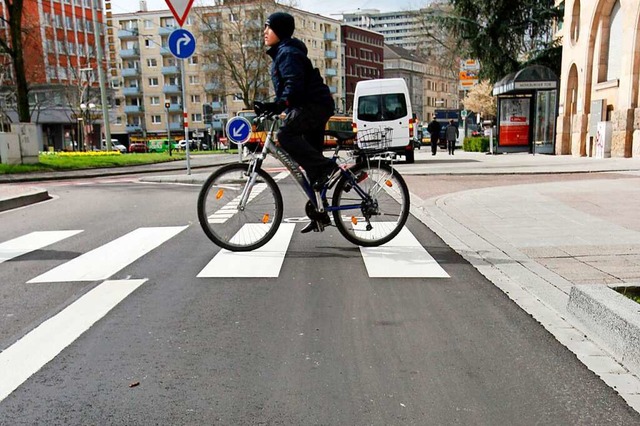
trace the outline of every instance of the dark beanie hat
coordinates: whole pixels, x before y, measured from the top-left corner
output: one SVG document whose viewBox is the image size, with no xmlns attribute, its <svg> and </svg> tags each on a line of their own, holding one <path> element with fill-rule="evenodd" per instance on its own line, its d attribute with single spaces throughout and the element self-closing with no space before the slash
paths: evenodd
<svg viewBox="0 0 640 426">
<path fill-rule="evenodd" d="M 291 38 L 293 34 L 295 28 L 295 24 L 293 16 L 287 13 L 283 12 L 275 12 L 268 17 L 265 23 L 265 25 L 269 26 L 278 37 L 278 38 L 282 40 Z"/>
</svg>

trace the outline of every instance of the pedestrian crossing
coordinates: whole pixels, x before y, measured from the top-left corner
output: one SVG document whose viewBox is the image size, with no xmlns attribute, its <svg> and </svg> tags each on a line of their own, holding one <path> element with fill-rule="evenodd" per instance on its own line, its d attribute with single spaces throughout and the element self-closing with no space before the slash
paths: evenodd
<svg viewBox="0 0 640 426">
<path fill-rule="evenodd" d="M 163 227 L 141 227 L 76 257 L 27 281 L 29 283 L 85 282 L 106 280 L 111 278 L 126 267 L 155 249 L 168 242 L 185 230 L 189 226 L 165 226 Z M 263 247 L 249 252 L 233 252 L 223 249 L 219 250 L 201 270 L 193 272 L 197 278 L 277 278 L 286 259 L 292 239 L 302 237 L 294 231 L 296 224 L 284 222 L 280 227 L 273 239 Z M 360 247 L 362 261 L 370 278 L 449 278 L 448 274 L 427 251 L 406 226 L 397 237 L 388 243 L 378 247 Z M 84 230 L 55 230 L 53 231 L 37 231 L 0 243 L 0 264 L 46 247 L 55 249 L 55 244 L 71 237 L 77 238 L 83 234 Z"/>
</svg>

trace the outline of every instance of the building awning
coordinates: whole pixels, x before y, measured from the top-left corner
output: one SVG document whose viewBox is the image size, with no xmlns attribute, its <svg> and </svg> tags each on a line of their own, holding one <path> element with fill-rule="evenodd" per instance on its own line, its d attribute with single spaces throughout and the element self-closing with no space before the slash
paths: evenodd
<svg viewBox="0 0 640 426">
<path fill-rule="evenodd" d="M 496 83 L 493 88 L 493 95 L 496 96 L 511 93 L 518 93 L 535 90 L 550 90 L 558 88 L 558 79 L 554 72 L 547 67 L 539 65 L 531 65 L 517 72 L 509 74 Z"/>
</svg>

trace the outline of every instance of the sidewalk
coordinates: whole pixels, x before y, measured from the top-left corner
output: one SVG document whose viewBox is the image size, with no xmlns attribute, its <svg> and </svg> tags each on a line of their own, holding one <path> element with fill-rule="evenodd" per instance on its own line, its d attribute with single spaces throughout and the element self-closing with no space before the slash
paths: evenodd
<svg viewBox="0 0 640 426">
<path fill-rule="evenodd" d="M 505 293 L 509 297 L 537 320 L 589 368 L 620 393 L 635 410 L 640 411 L 640 311 L 638 305 L 607 286 L 640 285 L 640 159 L 601 159 L 521 154 L 491 155 L 458 151 L 453 157 L 441 151 L 434 158 L 427 149 L 416 151 L 416 164 L 397 166 L 407 181 L 412 195 L 412 213 Z M 202 173 L 187 175 L 184 161 L 163 165 L 166 176 L 148 176 L 143 179 L 150 181 L 200 183 L 207 175 Z M 31 186 L 0 184 L 0 212 L 7 199 L 14 199 L 33 190 Z M 193 168 L 212 163 L 212 159 L 201 158 Z M 60 178 L 80 178 L 78 174 L 63 174 Z M 142 168 L 129 169 L 119 173 L 143 172 Z M 13 180 L 0 176 L 0 183 Z M 224 161 L 237 161 L 236 156 Z"/>
</svg>

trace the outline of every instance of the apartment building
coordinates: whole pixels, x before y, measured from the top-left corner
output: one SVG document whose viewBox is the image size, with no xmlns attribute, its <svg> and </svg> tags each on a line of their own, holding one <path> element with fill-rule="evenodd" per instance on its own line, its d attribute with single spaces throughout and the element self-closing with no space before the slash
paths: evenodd
<svg viewBox="0 0 640 426">
<path fill-rule="evenodd" d="M 113 134 L 127 134 L 131 140 L 164 137 L 170 132 L 172 138 L 184 138 L 183 107 L 186 108 L 190 138 L 208 140 L 209 134 L 223 131 L 224 120 L 251 106 L 255 99 L 270 99 L 273 95 L 269 73 L 270 59 L 265 53 L 262 33 L 266 16 L 277 10 L 285 10 L 296 18 L 295 36 L 307 44 L 309 58 L 320 71 L 332 92 L 337 105 L 342 97 L 342 70 L 340 22 L 329 18 L 276 4 L 273 0 L 233 1 L 220 5 L 192 8 L 183 27 L 196 36 L 196 52 L 184 64 L 184 70 L 168 49 L 168 37 L 178 26 L 169 10 L 139 12 L 113 15 L 118 29 L 115 50 L 121 77 L 117 99 L 117 117 L 112 127 Z M 184 77 L 185 100 L 182 97 L 182 81 Z M 165 102 L 169 102 L 169 109 L 165 108 Z"/>
<path fill-rule="evenodd" d="M 43 134 L 43 149 L 51 147 L 57 150 L 91 149 L 100 146 L 100 125 L 102 118 L 99 108 L 101 101 L 99 96 L 94 21 L 98 22 L 101 32 L 103 28 L 104 16 L 102 5 L 94 0 L 34 0 L 23 3 L 23 18 L 25 74 L 30 87 L 31 120 L 40 126 Z M 0 56 L 0 122 L 17 122 L 14 73 L 9 60 Z M 0 18 L 0 38 L 10 41 L 8 25 Z M 0 17 L 8 17 L 5 1 L 0 3 Z M 96 105 L 95 111 L 82 109 L 81 105 Z M 89 138 L 82 141 L 82 135 Z M 105 3 L 110 8 L 110 0 Z"/>
<path fill-rule="evenodd" d="M 341 27 L 343 46 L 344 80 L 344 96 L 341 104 L 337 104 L 339 111 L 351 114 L 353 105 L 355 87 L 358 81 L 382 78 L 384 77 L 384 36 L 379 33 L 365 29 L 343 24 Z"/>
<path fill-rule="evenodd" d="M 598 122 L 607 122 L 611 128 L 611 155 L 615 157 L 640 157 L 640 78 L 640 3 L 636 0 L 563 0 L 555 3 L 564 3 L 565 14 L 561 30 L 563 45 L 556 141 L 556 153 L 580 156 L 594 155 Z"/>
</svg>

